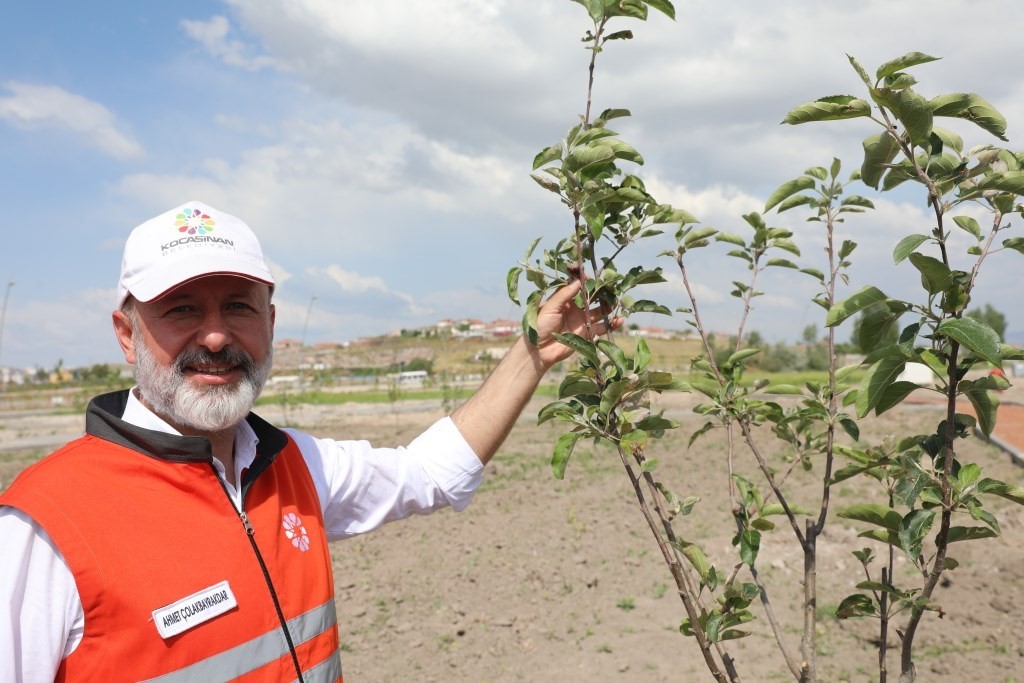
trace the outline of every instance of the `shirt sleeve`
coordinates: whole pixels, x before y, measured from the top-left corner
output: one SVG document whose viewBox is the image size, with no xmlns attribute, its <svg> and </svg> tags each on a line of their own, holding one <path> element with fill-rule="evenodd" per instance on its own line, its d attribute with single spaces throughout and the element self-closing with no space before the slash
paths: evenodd
<svg viewBox="0 0 1024 683">
<path fill-rule="evenodd" d="M 438 421 L 405 448 L 373 448 L 367 441 L 339 441 L 317 438 L 291 429 L 286 430 L 296 441 L 308 466 L 319 496 L 329 540 L 337 540 L 368 532 L 388 522 L 417 514 L 425 514 L 449 505 L 458 512 L 465 508 L 482 480 L 483 465 L 448 417 Z"/>
<path fill-rule="evenodd" d="M 81 640 L 84 627 L 84 612 L 73 574 L 48 534 L 29 517 L 19 510 L 0 506 L 0 536 L 3 540 L 5 561 L 0 562 L 0 680 L 28 683 L 52 683 L 62 660 L 72 652 Z"/>
</svg>

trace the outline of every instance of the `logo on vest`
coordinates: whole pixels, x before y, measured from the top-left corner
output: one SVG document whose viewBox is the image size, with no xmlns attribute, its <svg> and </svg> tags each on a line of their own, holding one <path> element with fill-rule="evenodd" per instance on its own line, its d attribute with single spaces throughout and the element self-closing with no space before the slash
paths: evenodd
<svg viewBox="0 0 1024 683">
<path fill-rule="evenodd" d="M 193 594 L 152 612 L 154 622 L 161 637 L 168 639 L 214 618 L 236 607 L 237 601 L 226 580 Z"/>
<path fill-rule="evenodd" d="M 289 539 L 293 546 L 304 552 L 308 550 L 310 546 L 310 540 L 306 529 L 302 524 L 301 518 L 293 513 L 288 513 L 283 516 L 282 526 L 284 530 L 285 536 Z"/>
</svg>

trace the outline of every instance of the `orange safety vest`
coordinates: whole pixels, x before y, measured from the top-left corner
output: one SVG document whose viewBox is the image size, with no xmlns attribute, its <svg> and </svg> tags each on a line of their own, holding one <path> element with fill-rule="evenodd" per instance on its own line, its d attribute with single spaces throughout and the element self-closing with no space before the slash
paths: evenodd
<svg viewBox="0 0 1024 683">
<path fill-rule="evenodd" d="M 127 400 L 127 391 L 94 398 L 87 411 L 86 434 L 25 470 L 0 498 L 0 504 L 15 507 L 32 517 L 51 537 L 73 573 L 86 615 L 83 640 L 59 667 L 57 681 L 157 681 L 167 683 L 202 681 L 341 681 L 332 568 L 318 495 L 298 447 L 288 436 L 252 414 L 246 419 L 259 438 L 256 460 L 242 477 L 242 513 L 237 512 L 212 464 L 209 442 L 204 438 L 174 436 L 135 427 L 119 420 Z"/>
</svg>

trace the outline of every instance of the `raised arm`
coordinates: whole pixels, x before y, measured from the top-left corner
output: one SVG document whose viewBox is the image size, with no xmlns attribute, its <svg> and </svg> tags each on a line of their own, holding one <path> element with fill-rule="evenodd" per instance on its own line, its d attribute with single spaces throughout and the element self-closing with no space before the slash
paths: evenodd
<svg viewBox="0 0 1024 683">
<path fill-rule="evenodd" d="M 522 337 L 518 339 L 476 394 L 451 415 L 454 424 L 483 463 L 487 463 L 507 436 L 544 374 L 556 363 L 572 355 L 572 350 L 556 340 L 553 334 L 570 332 L 583 336 L 587 336 L 587 319 L 594 334 L 600 335 L 609 332 L 600 310 L 584 311 L 574 303 L 573 299 L 580 290 L 581 283 L 577 280 L 556 291 L 539 309 L 537 320 L 538 343 L 534 345 Z M 613 329 L 621 324 L 621 318 L 612 321 Z"/>
</svg>

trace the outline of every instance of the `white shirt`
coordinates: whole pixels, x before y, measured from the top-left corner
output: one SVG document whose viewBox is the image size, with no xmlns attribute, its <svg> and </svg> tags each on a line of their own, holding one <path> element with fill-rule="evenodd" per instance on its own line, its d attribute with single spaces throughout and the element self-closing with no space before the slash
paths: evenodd
<svg viewBox="0 0 1024 683">
<path fill-rule="evenodd" d="M 458 511 L 466 508 L 482 478 L 483 465 L 449 418 L 442 418 L 405 448 L 375 450 L 367 441 L 339 441 L 317 438 L 291 429 L 285 430 L 296 442 L 309 469 L 322 507 L 328 539 L 337 540 L 371 531 L 385 523 L 414 514 L 424 514 L 449 505 Z M 84 629 L 84 612 L 72 572 L 46 532 L 20 510 L 0 506 L 0 546 L 3 554 L 0 563 L 0 681 L 31 683 L 52 682 L 60 664 L 80 643 Z M 174 435 L 180 433 L 142 405 L 131 391 L 122 420 L 133 425 Z M 251 427 L 243 421 L 237 429 L 235 440 L 235 482 L 241 482 L 241 473 L 255 461 L 257 438 Z M 237 509 L 241 508 L 240 491 L 225 480 L 223 464 L 214 458 L 214 465 Z"/>
</svg>

